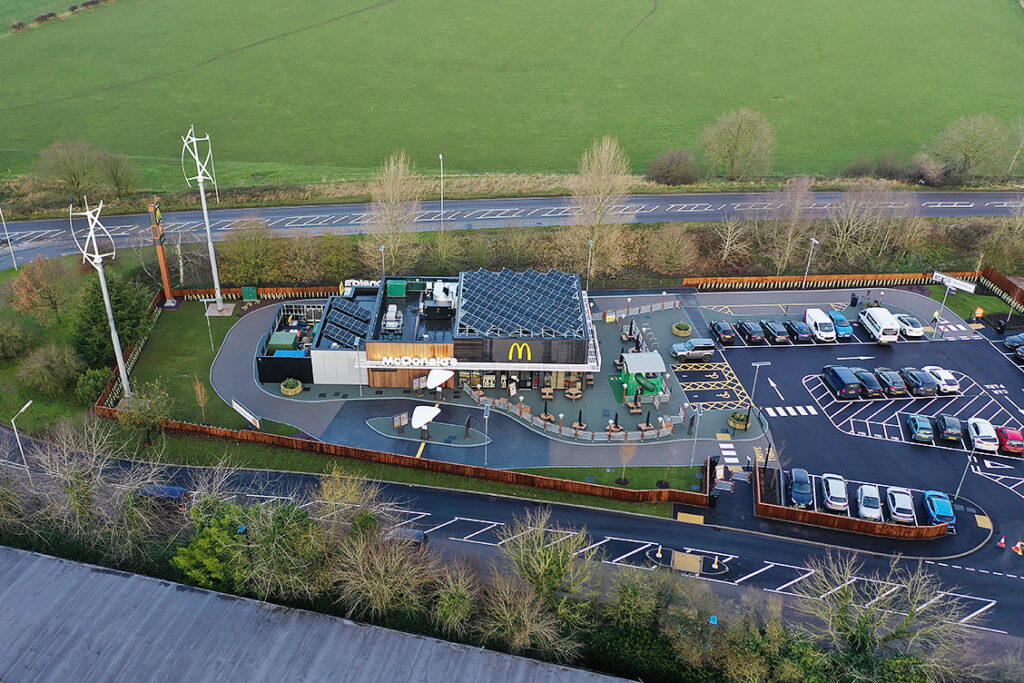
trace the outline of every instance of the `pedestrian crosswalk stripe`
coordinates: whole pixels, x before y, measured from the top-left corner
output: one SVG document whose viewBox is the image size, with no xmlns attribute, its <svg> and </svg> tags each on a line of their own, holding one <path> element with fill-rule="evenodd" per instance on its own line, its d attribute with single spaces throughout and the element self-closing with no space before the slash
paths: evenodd
<svg viewBox="0 0 1024 683">
<path fill-rule="evenodd" d="M 818 412 L 815 408 L 811 406 L 807 406 L 806 408 L 810 415 L 816 415 L 819 413 Z"/>
<path fill-rule="evenodd" d="M 797 406 L 796 408 L 797 412 L 801 415 L 807 415 L 805 408 L 801 406 Z"/>
<path fill-rule="evenodd" d="M 797 414 L 796 410 L 792 407 L 786 406 L 788 407 L 785 407 L 786 411 L 792 416 L 796 416 Z"/>
<path fill-rule="evenodd" d="M 800 406 L 788 406 L 764 407 L 763 409 L 769 417 L 809 416 L 812 415 L 818 415 L 819 411 L 814 407 L 810 405 L 802 405 Z"/>
<path fill-rule="evenodd" d="M 770 407 L 768 407 L 765 409 L 769 416 L 772 417 L 776 417 L 776 414 L 774 409 Z"/>
</svg>

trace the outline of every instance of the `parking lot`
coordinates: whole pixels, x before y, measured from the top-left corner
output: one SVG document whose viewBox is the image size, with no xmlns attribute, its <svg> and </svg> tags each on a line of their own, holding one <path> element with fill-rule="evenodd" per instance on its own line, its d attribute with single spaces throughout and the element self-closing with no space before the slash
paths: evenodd
<svg viewBox="0 0 1024 683">
<path fill-rule="evenodd" d="M 1005 383 L 992 383 L 982 386 L 963 373 L 952 371 L 960 385 L 961 391 L 955 394 L 939 394 L 933 397 L 917 398 L 906 398 L 839 399 L 823 382 L 820 373 L 803 377 L 803 385 L 814 400 L 818 411 L 827 417 L 836 429 L 849 435 L 909 443 L 923 447 L 929 447 L 910 438 L 906 417 L 913 414 L 926 416 L 933 421 L 940 415 L 954 416 L 964 424 L 970 418 L 981 418 L 990 421 L 993 425 L 1020 428 L 1022 415 L 1010 408 L 1009 390 Z M 971 451 L 970 440 L 965 438 L 955 441 L 935 437 L 930 447 Z"/>
</svg>

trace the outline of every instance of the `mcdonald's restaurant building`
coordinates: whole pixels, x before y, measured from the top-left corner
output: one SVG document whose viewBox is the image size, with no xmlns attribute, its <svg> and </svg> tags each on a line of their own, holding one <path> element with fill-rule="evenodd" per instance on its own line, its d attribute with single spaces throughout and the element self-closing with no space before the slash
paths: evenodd
<svg viewBox="0 0 1024 683">
<path fill-rule="evenodd" d="M 374 387 L 417 388 L 433 368 L 453 371 L 445 386 L 507 390 L 528 391 L 549 387 L 563 389 L 582 384 L 583 374 L 600 372 L 600 354 L 586 294 L 581 288 L 579 276 L 553 270 L 543 273 L 534 270 L 493 272 L 482 270 L 463 272 L 456 278 L 388 277 L 381 282 L 348 282 L 339 296 L 330 298 L 318 312 L 307 304 L 299 326 L 308 330 L 300 348 L 285 349 L 283 362 L 308 358 L 308 371 L 299 377 L 295 368 L 275 372 L 280 363 L 265 344 L 256 360 L 261 382 L 279 382 L 287 375 L 315 384 L 362 384 Z M 290 326 L 296 318 L 285 313 L 298 304 L 283 304 L 268 339 Z"/>
</svg>

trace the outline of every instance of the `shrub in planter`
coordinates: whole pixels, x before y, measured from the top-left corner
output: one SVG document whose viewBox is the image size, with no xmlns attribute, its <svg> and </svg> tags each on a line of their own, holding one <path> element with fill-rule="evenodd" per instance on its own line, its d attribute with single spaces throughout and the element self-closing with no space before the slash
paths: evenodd
<svg viewBox="0 0 1024 683">
<path fill-rule="evenodd" d="M 749 426 L 747 413 L 740 411 L 734 411 L 730 413 L 728 420 L 728 425 L 732 428 L 739 430 L 746 430 Z"/>
<path fill-rule="evenodd" d="M 302 392 L 302 384 L 299 380 L 292 378 L 288 378 L 281 383 L 281 391 L 284 396 L 293 396 Z"/>
<path fill-rule="evenodd" d="M 692 328 L 690 324 L 680 321 L 672 325 L 672 332 L 674 336 L 686 337 L 690 336 L 692 332 Z"/>
</svg>

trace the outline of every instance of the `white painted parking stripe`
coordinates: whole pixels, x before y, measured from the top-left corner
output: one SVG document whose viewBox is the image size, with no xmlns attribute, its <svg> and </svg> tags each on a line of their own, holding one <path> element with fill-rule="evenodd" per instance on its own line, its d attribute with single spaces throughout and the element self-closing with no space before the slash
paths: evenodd
<svg viewBox="0 0 1024 683">
<path fill-rule="evenodd" d="M 764 567 L 748 574 L 736 580 L 735 583 L 738 584 L 757 575 L 761 573 L 769 570 L 777 566 L 771 563 L 767 563 Z"/>
<path fill-rule="evenodd" d="M 774 409 L 770 407 L 768 407 L 764 409 L 768 414 L 771 417 L 776 417 L 776 414 Z"/>
<path fill-rule="evenodd" d="M 610 561 L 612 564 L 616 564 L 628 557 L 642 551 L 655 545 L 654 543 L 648 542 L 641 546 Z"/>
</svg>

